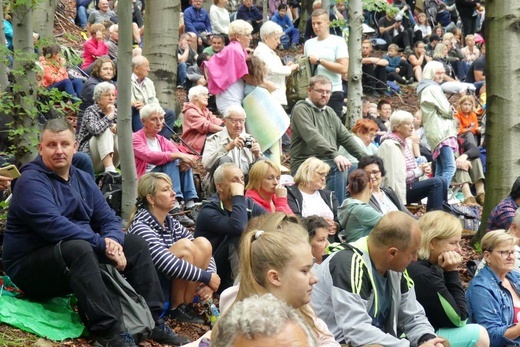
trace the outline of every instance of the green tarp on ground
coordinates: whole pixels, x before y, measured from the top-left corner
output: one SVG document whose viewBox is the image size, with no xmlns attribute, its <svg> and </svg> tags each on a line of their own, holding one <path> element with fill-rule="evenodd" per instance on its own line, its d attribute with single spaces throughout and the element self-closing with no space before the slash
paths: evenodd
<svg viewBox="0 0 520 347">
<path fill-rule="evenodd" d="M 6 275 L 0 278 L 0 321 L 7 324 L 48 339 L 57 341 L 61 341 L 68 338 L 76 338 L 82 335 L 85 328 L 80 319 L 78 313 L 73 310 L 71 303 L 76 299 L 72 296 L 57 298 L 42 302 L 35 302 L 27 299 L 19 293 L 14 285 Z"/>
</svg>

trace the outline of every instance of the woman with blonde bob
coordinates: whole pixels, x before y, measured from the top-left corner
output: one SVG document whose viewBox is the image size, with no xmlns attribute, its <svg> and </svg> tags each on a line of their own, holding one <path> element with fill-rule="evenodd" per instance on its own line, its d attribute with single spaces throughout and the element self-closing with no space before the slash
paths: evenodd
<svg viewBox="0 0 520 347">
<path fill-rule="evenodd" d="M 329 236 L 333 238 L 339 230 L 339 225 L 337 215 L 338 201 L 333 191 L 325 189 L 326 179 L 331 167 L 325 162 L 315 157 L 308 157 L 298 169 L 294 177 L 295 185 L 287 186 L 287 198 L 289 206 L 294 214 L 304 217 L 315 215 L 325 218 L 329 225 Z"/>
<path fill-rule="evenodd" d="M 221 298 L 221 309 L 224 315 L 233 302 L 239 302 L 253 295 L 270 293 L 279 299 L 298 310 L 319 340 L 319 346 L 339 346 L 323 321 L 317 317 L 309 303 L 313 285 L 318 281 L 311 269 L 314 263 L 307 232 L 295 216 L 290 216 L 280 213 L 274 213 L 252 219 L 241 239 L 239 251 L 239 270 L 240 282 L 238 286 L 232 287 L 223 292 Z"/>
<path fill-rule="evenodd" d="M 515 265 L 517 238 L 503 230 L 495 230 L 487 233 L 481 240 L 481 245 L 486 265 L 471 281 L 466 293 L 468 304 L 469 322 L 480 324 L 486 328 L 491 341 L 490 345 L 494 347 L 511 346 L 520 344 L 520 326 L 519 322 L 520 304 L 520 272 L 514 271 Z"/>
<path fill-rule="evenodd" d="M 483 347 L 489 346 L 489 337 L 486 330 L 477 324 L 466 324 L 468 316 L 466 299 L 458 271 L 462 263 L 461 249 L 460 242 L 463 229 L 458 219 L 453 215 L 440 211 L 433 211 L 425 214 L 419 221 L 422 235 L 420 248 L 418 252 L 418 260 L 411 263 L 408 267 L 408 272 L 415 284 L 415 290 L 418 302 L 424 307 L 426 315 L 438 335 L 447 339 L 453 347 L 470 347 L 474 346 Z"/>
<path fill-rule="evenodd" d="M 251 168 L 249 172 L 249 180 L 245 188 L 247 189 L 245 196 L 250 198 L 263 207 L 267 212 L 283 212 L 289 214 L 293 214 L 287 202 L 287 189 L 280 184 L 280 178 L 281 172 L 279 167 L 273 162 L 269 160 L 259 160 Z"/>
<path fill-rule="evenodd" d="M 160 280 L 165 297 L 169 299 L 170 307 L 169 316 L 179 322 L 204 323 L 204 321 L 192 315 L 188 308 L 196 295 L 203 301 L 210 300 L 220 284 L 220 278 L 216 272 L 216 266 L 212 255 L 212 247 L 209 241 L 203 237 L 194 238 L 192 234 L 175 219 L 169 213 L 176 201 L 171 179 L 166 173 L 152 172 L 142 176 L 138 185 L 138 195 L 135 214 L 132 218 L 127 233 L 140 235 L 148 244 L 151 256 Z"/>
</svg>

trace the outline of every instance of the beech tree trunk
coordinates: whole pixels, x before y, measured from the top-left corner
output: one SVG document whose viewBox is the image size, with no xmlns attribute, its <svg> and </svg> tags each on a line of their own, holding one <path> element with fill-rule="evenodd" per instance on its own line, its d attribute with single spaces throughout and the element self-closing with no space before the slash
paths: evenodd
<svg viewBox="0 0 520 347">
<path fill-rule="evenodd" d="M 148 58 L 150 65 L 150 77 L 154 82 L 158 98 L 163 108 L 175 110 L 176 101 L 177 61 L 177 53 L 179 30 L 179 22 L 180 0 L 147 1 L 145 24 L 145 31 L 143 55 Z"/>
<path fill-rule="evenodd" d="M 56 8 L 59 0 L 41 0 L 36 3 L 34 8 L 34 12 L 33 21 L 34 31 L 40 35 L 40 40 L 45 46 L 46 42 L 53 41 L 54 38 L 53 31 L 55 15 Z"/>
<path fill-rule="evenodd" d="M 2 59 L 0 59 L 0 91 L 3 91 L 7 87 L 8 83 L 8 78 L 7 73 L 8 69 L 6 64 L 7 62 L 7 48 L 5 44 L 6 40 L 3 21 L 4 16 L 3 9 L 3 2 L 4 1 L 0 0 L 0 41 L 1 45 L 0 52 L 4 52 L 6 53 L 1 53 Z"/>
<path fill-rule="evenodd" d="M 488 68 L 486 72 L 487 90 L 487 120 L 486 124 L 487 150 L 486 197 L 481 227 L 477 236 L 479 241 L 484 234 L 486 222 L 490 212 L 497 203 L 508 195 L 515 180 L 520 174 L 520 119 L 518 115 L 518 103 L 520 99 L 520 61 L 517 57 L 520 44 L 520 8 L 517 1 L 486 0 L 486 59 Z"/>
<path fill-rule="evenodd" d="M 123 224 L 125 225 L 134 209 L 137 193 L 137 176 L 132 141 L 131 110 L 131 79 L 132 69 L 131 65 L 132 55 L 132 36 L 131 32 L 132 18 L 132 1 L 120 1 L 118 9 L 119 27 L 118 56 L 118 112 L 117 125 L 118 141 L 123 183 L 122 192 L 122 216 Z"/>
<path fill-rule="evenodd" d="M 24 163 L 33 159 L 36 155 L 36 147 L 38 132 L 36 103 L 37 91 L 36 85 L 35 60 L 33 37 L 33 11 L 29 4 L 16 4 L 11 8 L 13 29 L 13 45 L 15 52 L 14 56 L 13 71 L 22 72 L 22 74 L 18 73 L 14 73 L 13 102 L 15 106 L 13 113 L 14 122 L 13 129 L 19 129 L 19 134 L 14 137 L 14 145 L 18 148 L 14 155 L 19 162 Z"/>
<path fill-rule="evenodd" d="M 349 53 L 348 90 L 347 113 L 347 117 L 345 126 L 349 129 L 351 129 L 357 120 L 362 117 L 362 106 L 361 102 L 362 94 L 362 56 L 361 52 L 362 32 L 362 24 L 364 19 L 363 15 L 362 2 L 361 0 L 350 0 L 348 3 L 349 29 L 349 37 L 348 41 Z"/>
</svg>

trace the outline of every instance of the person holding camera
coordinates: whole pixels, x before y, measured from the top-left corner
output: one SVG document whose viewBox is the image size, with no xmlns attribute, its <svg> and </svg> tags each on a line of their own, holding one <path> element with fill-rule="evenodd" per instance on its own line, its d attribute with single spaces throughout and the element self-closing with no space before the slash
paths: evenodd
<svg viewBox="0 0 520 347">
<path fill-rule="evenodd" d="M 253 137 L 245 132 L 246 112 L 240 105 L 230 105 L 223 114 L 224 125 L 224 129 L 212 135 L 207 138 L 202 157 L 202 163 L 207 172 L 204 182 L 204 186 L 207 193 L 212 194 L 215 192 L 215 185 L 213 181 L 213 175 L 216 169 L 224 163 L 234 163 L 240 168 L 244 175 L 248 174 L 251 165 L 261 158 L 264 158 L 258 143 Z"/>
</svg>

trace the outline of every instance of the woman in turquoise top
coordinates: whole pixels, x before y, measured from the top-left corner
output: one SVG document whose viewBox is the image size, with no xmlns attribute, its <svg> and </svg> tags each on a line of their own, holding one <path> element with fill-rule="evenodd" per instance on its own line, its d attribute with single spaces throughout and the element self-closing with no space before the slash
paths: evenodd
<svg viewBox="0 0 520 347">
<path fill-rule="evenodd" d="M 350 197 L 346 199 L 338 210 L 338 216 L 339 222 L 343 229 L 346 242 L 353 242 L 362 237 L 367 236 L 380 219 L 382 214 L 376 211 L 373 207 L 369 205 L 369 201 L 372 194 L 372 182 L 367 172 L 360 169 L 356 169 L 349 175 L 349 181 L 348 190 Z"/>
</svg>

